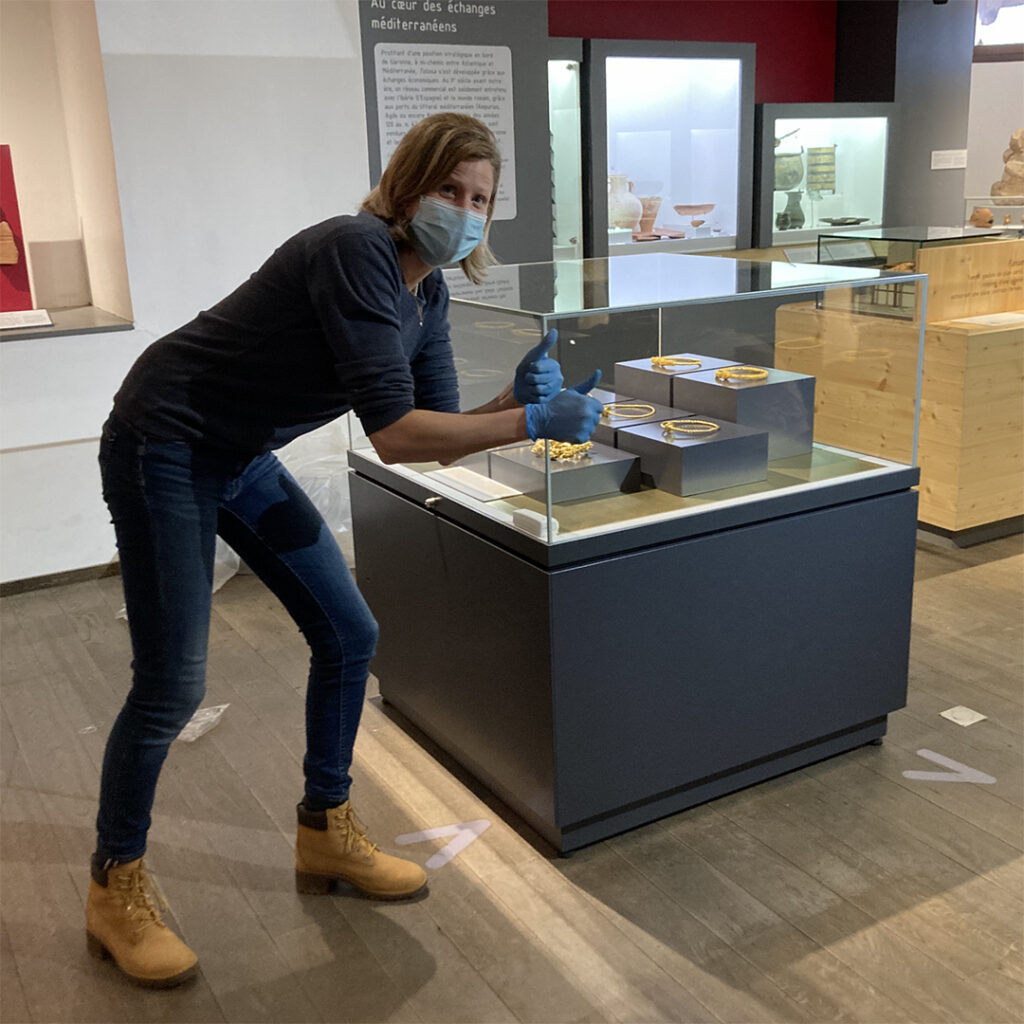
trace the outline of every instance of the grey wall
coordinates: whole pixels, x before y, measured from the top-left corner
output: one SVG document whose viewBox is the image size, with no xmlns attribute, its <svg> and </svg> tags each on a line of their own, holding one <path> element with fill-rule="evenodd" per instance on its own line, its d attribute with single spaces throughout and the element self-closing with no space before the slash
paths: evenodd
<svg viewBox="0 0 1024 1024">
<path fill-rule="evenodd" d="M 963 224 L 964 169 L 930 170 L 931 151 L 967 149 L 975 2 L 971 0 L 950 0 L 942 5 L 923 0 L 900 0 L 894 97 L 901 113 L 893 136 L 888 180 L 887 227 Z"/>
</svg>

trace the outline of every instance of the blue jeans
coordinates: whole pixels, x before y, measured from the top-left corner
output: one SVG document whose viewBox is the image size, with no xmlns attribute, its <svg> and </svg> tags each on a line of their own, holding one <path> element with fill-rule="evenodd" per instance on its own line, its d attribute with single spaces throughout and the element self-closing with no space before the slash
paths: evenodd
<svg viewBox="0 0 1024 1024">
<path fill-rule="evenodd" d="M 307 794 L 332 806 L 348 799 L 352 750 L 364 699 L 366 679 L 377 640 L 377 626 L 328 527 L 301 488 L 271 452 L 251 459 L 185 443 L 161 442 L 143 437 L 112 416 L 103 428 L 99 459 L 104 493 L 115 527 L 133 653 L 131 689 L 109 735 L 102 769 L 97 854 L 102 860 L 127 862 L 143 855 L 157 781 L 169 747 L 204 698 L 215 544 L 218 533 L 279 598 L 304 635 L 311 651 L 306 700 L 306 754 L 303 763 Z"/>
</svg>

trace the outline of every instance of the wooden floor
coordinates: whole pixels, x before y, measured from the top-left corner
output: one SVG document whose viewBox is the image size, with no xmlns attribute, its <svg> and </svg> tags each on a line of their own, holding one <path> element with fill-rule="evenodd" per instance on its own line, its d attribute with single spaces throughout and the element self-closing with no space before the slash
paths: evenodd
<svg viewBox="0 0 1024 1024">
<path fill-rule="evenodd" d="M 559 859 L 444 760 L 430 756 L 370 697 L 358 742 L 354 800 L 380 843 L 424 863 L 448 838 L 395 848 L 398 835 L 483 818 L 491 826 L 446 865 L 430 870 L 430 896 L 407 906 L 295 894 L 291 867 L 295 803 L 300 793 L 305 645 L 275 601 L 251 576 L 236 576 L 216 595 L 207 704 L 230 704 L 219 726 L 192 744 L 176 743 L 162 777 L 149 853 L 177 926 L 201 957 L 202 973 L 190 986 L 167 992 L 139 991 L 86 953 L 82 922 L 98 774 L 105 737 L 127 686 L 129 648 L 117 579 L 87 582 L 5 598 L 2 607 L 2 905 L 0 1015 L 3 1022 L 363 1021 L 978 1022 L 1024 1022 L 1022 803 L 1022 587 L 1024 556 L 1019 536 L 961 551 L 923 538 L 919 543 L 909 703 L 891 717 L 887 739 Z M 908 779 L 904 771 L 951 771 L 916 752 L 923 748 L 995 779 L 994 783 Z M 988 717 L 965 728 L 938 715 L 963 704 Z"/>
</svg>

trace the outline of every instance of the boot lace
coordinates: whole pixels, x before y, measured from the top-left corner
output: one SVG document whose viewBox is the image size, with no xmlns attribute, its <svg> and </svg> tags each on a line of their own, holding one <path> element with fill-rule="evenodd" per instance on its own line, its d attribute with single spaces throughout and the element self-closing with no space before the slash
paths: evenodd
<svg viewBox="0 0 1024 1024">
<path fill-rule="evenodd" d="M 116 885 L 124 904 L 125 911 L 136 932 L 140 932 L 153 925 L 163 927 L 160 910 L 168 910 L 168 904 L 155 879 L 140 865 L 129 872 L 119 872 L 116 876 Z"/>
<path fill-rule="evenodd" d="M 369 857 L 379 849 L 377 845 L 368 839 L 365 826 L 356 816 L 351 806 L 347 806 L 337 814 L 333 816 L 333 827 L 343 833 L 341 837 L 344 852 L 349 853 L 353 852 Z"/>
</svg>

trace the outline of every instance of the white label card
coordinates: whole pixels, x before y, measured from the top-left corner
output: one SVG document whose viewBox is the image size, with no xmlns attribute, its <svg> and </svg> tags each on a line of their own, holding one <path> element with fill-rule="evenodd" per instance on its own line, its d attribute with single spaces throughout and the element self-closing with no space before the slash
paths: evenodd
<svg viewBox="0 0 1024 1024">
<path fill-rule="evenodd" d="M 50 326 L 53 322 L 45 309 L 33 309 L 35 310 L 7 311 L 0 312 L 0 330 L 38 326 Z"/>
<path fill-rule="evenodd" d="M 967 149 L 957 149 L 955 150 L 943 150 L 931 152 L 931 170 L 965 168 L 967 164 Z"/>
</svg>

